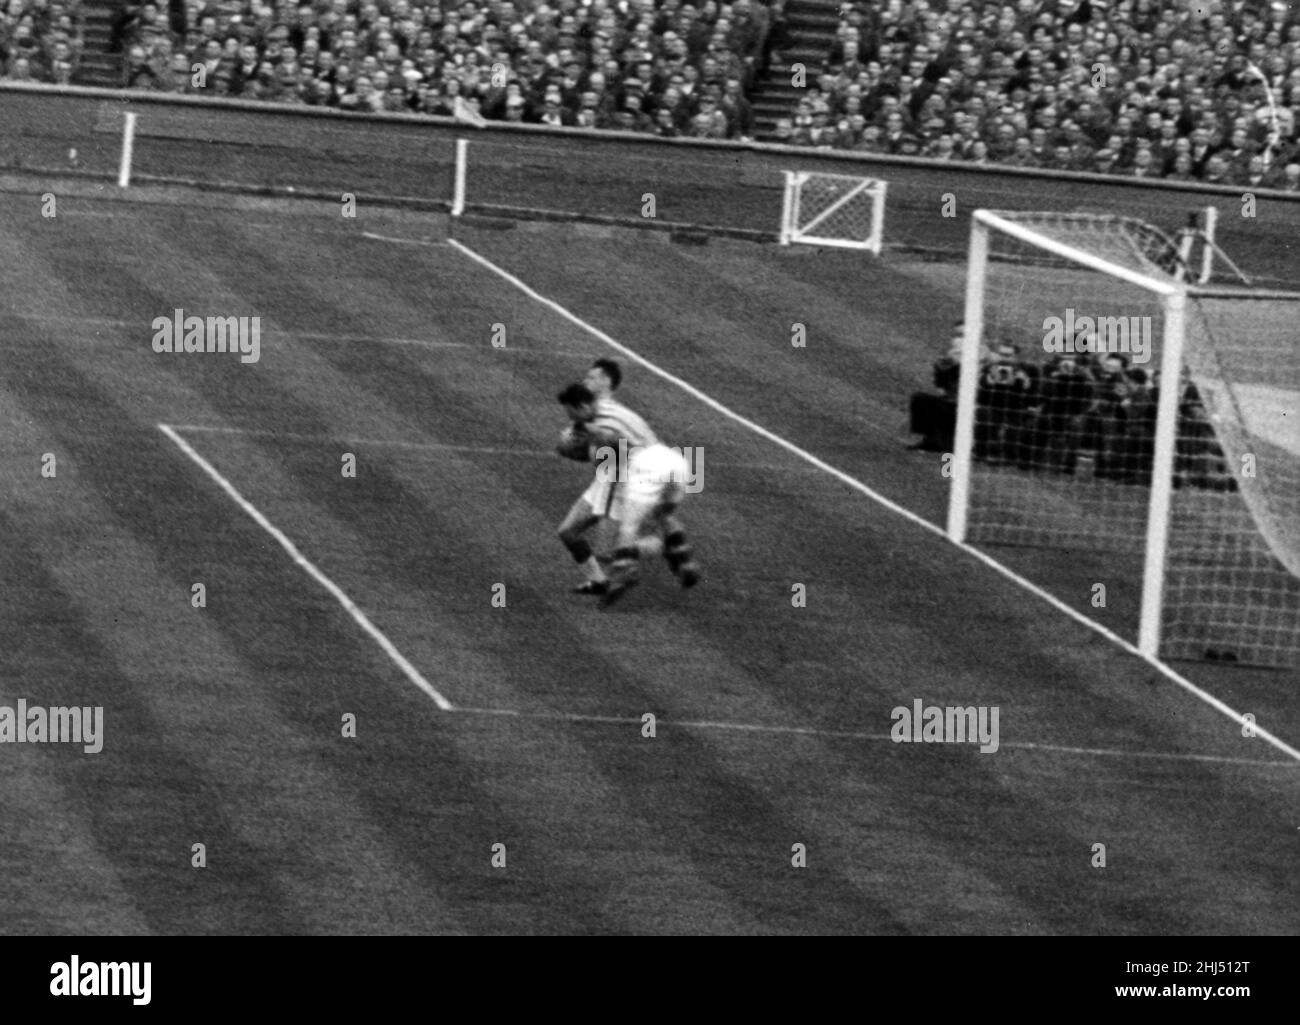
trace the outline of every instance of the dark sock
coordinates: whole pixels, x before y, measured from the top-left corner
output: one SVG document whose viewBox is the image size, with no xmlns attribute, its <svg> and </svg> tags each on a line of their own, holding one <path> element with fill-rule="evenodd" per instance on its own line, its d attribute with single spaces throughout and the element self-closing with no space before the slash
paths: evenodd
<svg viewBox="0 0 1300 1025">
<path fill-rule="evenodd" d="M 664 556 L 670 568 L 675 574 L 679 572 L 680 568 L 690 560 L 692 555 L 692 550 L 686 538 L 684 531 L 678 530 L 668 534 L 665 538 Z"/>
<path fill-rule="evenodd" d="M 613 553 L 613 558 L 615 563 L 638 562 L 640 553 L 636 546 L 616 548 Z"/>
</svg>

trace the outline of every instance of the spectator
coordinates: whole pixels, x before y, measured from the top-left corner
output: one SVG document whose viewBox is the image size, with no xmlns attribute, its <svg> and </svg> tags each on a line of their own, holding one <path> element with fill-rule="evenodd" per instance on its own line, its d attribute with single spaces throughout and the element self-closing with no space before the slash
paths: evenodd
<svg viewBox="0 0 1300 1025">
<path fill-rule="evenodd" d="M 689 134 L 693 137 L 718 139 L 726 137 L 727 125 L 726 118 L 719 108 L 717 102 L 710 97 L 706 96 L 701 99 L 699 111 L 692 120 Z M 825 122 L 827 115 L 824 107 L 814 115 L 814 128 L 829 145 L 831 132 Z"/>
<path fill-rule="evenodd" d="M 1160 176 L 1158 171 L 1151 147 L 1147 146 L 1138 149 L 1135 155 L 1131 175 L 1136 178 L 1154 178 Z"/>
<path fill-rule="evenodd" d="M 753 136 L 753 117 L 752 108 L 743 91 L 741 79 L 733 76 L 726 80 L 724 92 L 721 101 L 720 108 L 727 119 L 727 137 L 747 140 Z M 740 4 L 748 0 L 738 0 Z M 852 148 L 850 144 L 844 148 Z"/>
<path fill-rule="evenodd" d="M 655 132 L 655 124 L 642 108 L 642 95 L 638 92 L 629 92 L 625 98 L 625 108 L 630 118 L 630 130 L 645 133 Z"/>
<path fill-rule="evenodd" d="M 145 52 L 126 63 L 133 87 L 175 88 L 175 75 L 161 75 L 151 62 L 154 35 L 176 40 L 173 48 L 204 67 L 202 90 L 360 110 L 410 110 L 445 115 L 478 105 L 489 118 L 696 135 L 707 138 L 750 138 L 754 115 L 746 93 L 753 85 L 769 50 L 770 26 L 783 15 L 764 0 L 707 1 L 699 5 L 633 0 L 624 13 L 599 0 L 582 7 L 572 0 L 524 9 L 502 2 L 412 6 L 408 0 L 320 0 L 299 6 L 259 4 L 246 0 L 194 8 L 187 19 L 181 0 L 170 0 L 166 9 L 147 3 L 126 10 L 115 33 Z M 58 74 L 66 76 L 67 54 L 58 50 Z M 28 46 L 17 31 L 8 47 Z M 46 0 L 11 0 L 11 5 L 43 4 Z M 12 73 L 13 57 L 5 52 L 5 70 Z"/>
<path fill-rule="evenodd" d="M 143 46 L 133 46 L 127 55 L 126 72 L 126 84 L 128 88 L 151 88 L 155 86 L 155 74 L 149 63 L 147 54 Z M 22 76 L 11 74 L 12 78 L 22 80 Z"/>
<path fill-rule="evenodd" d="M 541 124 L 553 127 L 559 127 L 570 123 L 566 118 L 561 106 L 559 93 L 558 91 L 545 95 L 543 107 L 539 120 Z M 624 127 L 622 122 L 619 127 Z"/>
<path fill-rule="evenodd" d="M 1286 165 L 1300 150 L 1293 105 L 1300 102 L 1300 17 L 1283 5 L 1234 4 L 1203 17 L 1187 7 L 1159 6 L 1146 0 L 1117 0 L 1103 8 L 1089 3 L 1044 6 L 1024 0 L 998 8 L 959 0 L 927 5 L 901 0 L 877 7 L 856 0 L 842 7 L 840 31 L 817 80 L 834 110 L 843 111 L 851 90 L 868 90 L 862 110 L 883 128 L 882 151 L 900 152 L 900 127 L 886 120 L 895 107 L 903 115 L 903 133 L 926 124 L 924 146 L 929 155 L 948 149 L 928 122 L 939 117 L 954 134 L 954 149 L 967 159 L 987 148 L 990 162 L 1162 177 L 1283 186 Z M 840 131 L 833 146 L 870 148 L 874 141 Z M 1253 64 L 1264 69 L 1278 105 L 1269 111 Z M 1099 66 L 1106 72 L 1098 81 L 1091 70 Z"/>
<path fill-rule="evenodd" d="M 1142 458 L 1149 453 L 1152 438 L 1150 421 L 1153 408 L 1144 383 L 1138 380 L 1130 370 L 1127 357 L 1121 354 L 1111 354 L 1104 357 L 1094 385 L 1094 401 L 1092 413 L 1098 424 L 1096 434 L 1098 441 L 1094 476 L 1103 479 L 1111 479 L 1124 483 L 1150 483 L 1150 464 Z"/>
<path fill-rule="evenodd" d="M 1195 181 L 1192 159 L 1189 153 L 1180 153 L 1175 156 L 1173 169 L 1167 178 L 1173 181 Z"/>
<path fill-rule="evenodd" d="M 1008 341 L 996 344 L 992 357 L 980 369 L 977 387 L 974 434 L 974 459 L 992 462 L 1008 460 L 1020 461 L 1023 457 L 1025 417 L 1037 392 L 1037 367 L 1019 358 L 1017 345 Z"/>
<path fill-rule="evenodd" d="M 1208 184 L 1227 184 L 1229 166 L 1227 161 L 1220 154 L 1216 153 L 1208 159 L 1203 180 Z"/>
<path fill-rule="evenodd" d="M 1254 187 L 1286 187 L 1286 167 L 1300 152 L 1293 106 L 1300 102 L 1300 19 L 1287 7 L 1238 2 L 1199 18 L 1193 9 L 1141 0 L 1053 5 L 1020 0 L 997 7 L 965 0 L 877 5 L 851 0 L 841 8 L 839 29 L 825 67 L 812 69 L 819 107 L 797 108 L 776 136 L 789 143 L 892 153 L 950 154 L 977 161 L 1184 179 L 1191 178 Z M 372 109 L 453 113 L 457 95 L 490 118 L 681 133 L 708 138 L 749 138 L 755 130 L 749 96 L 766 61 L 786 43 L 782 0 L 631 1 L 620 9 L 600 0 L 519 7 L 500 1 L 411 5 L 410 0 L 319 0 L 299 6 L 238 0 L 206 6 L 170 1 L 127 5 L 113 32 L 129 51 L 125 74 L 136 88 L 183 89 L 176 53 L 205 68 L 196 91 Z M 10 0 L 0 19 L 0 67 L 7 76 L 72 81 L 82 46 L 76 0 Z M 1253 65 L 1262 68 L 1277 103 L 1270 109 Z M 506 102 L 508 83 L 526 103 Z"/>
<path fill-rule="evenodd" d="M 1268 175 L 1265 170 L 1264 159 L 1261 155 L 1250 156 L 1241 183 L 1250 189 L 1269 188 L 1277 187 L 1279 177 Z"/>
<path fill-rule="evenodd" d="M 1119 172 L 1118 164 L 1119 154 L 1109 149 L 1101 149 L 1094 153 L 1091 170 L 1099 174 L 1115 174 Z"/>
<path fill-rule="evenodd" d="M 1026 416 L 1027 430 L 1019 464 L 1022 469 L 1042 469 L 1070 474 L 1075 473 L 1083 432 L 1083 419 L 1093 403 L 1093 387 L 1090 373 L 1082 363 L 1071 357 L 1060 357 L 1049 364 L 1037 395 L 1033 398 Z"/>
<path fill-rule="evenodd" d="M 921 441 L 909 446 L 913 449 L 936 452 L 951 452 L 953 448 L 964 324 L 958 321 L 947 354 L 934 362 L 932 379 L 938 394 L 923 392 L 914 393 L 910 401 L 910 432 L 922 435 Z"/>
</svg>

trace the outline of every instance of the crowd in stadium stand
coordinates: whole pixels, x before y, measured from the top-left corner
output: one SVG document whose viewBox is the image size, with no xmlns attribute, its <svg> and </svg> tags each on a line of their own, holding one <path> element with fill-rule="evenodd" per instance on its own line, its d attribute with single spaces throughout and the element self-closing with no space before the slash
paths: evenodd
<svg viewBox="0 0 1300 1025">
<path fill-rule="evenodd" d="M 534 3 L 493 0 L 422 4 L 404 0 L 322 0 L 300 6 L 285 1 L 273 6 L 255 1 L 193 7 L 186 33 L 176 34 L 155 5 L 147 2 L 133 11 L 127 31 L 127 85 L 168 91 L 226 95 L 365 111 L 411 112 L 710 138 L 748 138 L 754 119 L 746 96 L 760 70 L 772 13 L 762 0 L 703 1 L 698 7 L 680 0 L 640 0 Z M 202 84 L 196 86 L 192 67 L 203 65 Z"/>
<path fill-rule="evenodd" d="M 1300 103 L 1300 11 L 1292 4 L 1243 1 L 1176 3 L 1153 0 L 1010 0 L 1001 4 L 938 0 L 888 0 L 845 4 L 832 53 L 792 116 L 780 122 L 775 135 L 784 143 L 960 161 L 1300 190 L 1300 155 L 1293 107 Z"/>
<path fill-rule="evenodd" d="M 922 156 L 947 160 L 1300 190 L 1300 151 L 1294 107 L 1300 104 L 1300 10 L 1285 2 L 1203 0 L 1176 4 L 1153 0 L 855 0 L 841 6 L 841 22 L 824 68 L 809 68 L 805 95 L 775 129 L 775 140 L 797 145 Z M 755 129 L 748 95 L 767 64 L 770 48 L 783 46 L 784 0 L 596 0 L 421 2 L 410 0 L 223 0 L 172 0 L 167 4 L 127 0 L 116 32 L 128 87 L 234 96 L 369 111 L 389 110 L 713 138 L 749 138 Z M 9 0 L 0 17 L 0 61 L 8 78 L 68 82 L 82 46 L 77 0 Z"/>
<path fill-rule="evenodd" d="M 972 456 L 978 461 L 1017 467 L 1022 470 L 1077 475 L 1086 459 L 1093 478 L 1124 484 L 1150 485 L 1154 455 L 1156 416 L 1160 387 L 1160 375 L 1132 365 L 1127 354 L 1082 352 L 1055 356 L 1044 363 L 1022 358 L 1017 344 L 1001 340 L 982 353 L 977 380 Z M 1174 464 L 1174 485 L 1220 490 L 1236 490 L 1236 485 L 1195 384 L 1186 379 L 1181 382 Z M 936 452 L 953 452 L 963 326 L 958 324 L 948 353 L 933 363 L 933 382 L 937 392 L 915 392 L 910 401 L 910 429 L 922 437 L 912 448 Z"/>
<path fill-rule="evenodd" d="M 6 79 L 70 84 L 77 67 L 83 44 L 81 18 L 78 0 L 10 0 L 0 6 L 0 71 Z"/>
</svg>

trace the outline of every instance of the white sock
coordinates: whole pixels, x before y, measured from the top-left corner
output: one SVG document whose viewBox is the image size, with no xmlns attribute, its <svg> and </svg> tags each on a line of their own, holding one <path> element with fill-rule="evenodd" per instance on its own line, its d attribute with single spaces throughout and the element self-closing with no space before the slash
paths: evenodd
<svg viewBox="0 0 1300 1025">
<path fill-rule="evenodd" d="M 581 564 L 581 568 L 586 578 L 590 582 L 597 583 L 606 581 L 606 577 L 601 566 L 593 554 L 586 561 Z"/>
</svg>

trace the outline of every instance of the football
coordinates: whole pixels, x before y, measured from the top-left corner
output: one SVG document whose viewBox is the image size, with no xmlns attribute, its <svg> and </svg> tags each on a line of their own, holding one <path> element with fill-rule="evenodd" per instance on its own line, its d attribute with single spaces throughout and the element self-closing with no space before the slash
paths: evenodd
<svg viewBox="0 0 1300 1025">
<path fill-rule="evenodd" d="M 585 432 L 571 424 L 561 432 L 560 441 L 557 447 L 557 452 L 563 457 L 579 461 L 586 461 L 589 457 L 589 441 Z"/>
</svg>

